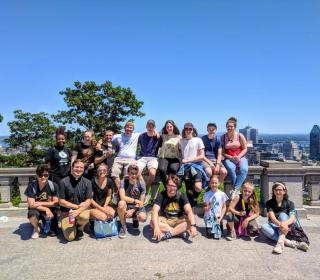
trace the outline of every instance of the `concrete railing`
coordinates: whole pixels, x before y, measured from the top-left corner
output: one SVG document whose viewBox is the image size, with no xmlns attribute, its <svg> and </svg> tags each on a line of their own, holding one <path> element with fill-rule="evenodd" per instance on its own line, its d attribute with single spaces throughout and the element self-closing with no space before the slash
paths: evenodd
<svg viewBox="0 0 320 280">
<path fill-rule="evenodd" d="M 260 202 L 262 209 L 264 209 L 266 201 L 271 198 L 272 192 L 272 186 L 274 182 L 281 181 L 285 183 L 287 187 L 289 197 L 295 204 L 302 216 L 306 216 L 306 210 L 303 204 L 303 190 L 305 185 L 308 185 L 308 190 L 310 202 L 310 206 L 320 207 L 320 167 L 304 167 L 301 163 L 293 161 L 277 162 L 279 161 L 262 161 L 260 166 L 249 166 L 248 179 L 253 181 L 256 185 L 260 185 L 261 189 Z M 26 200 L 24 193 L 29 181 L 33 179 L 35 175 L 35 168 L 0 168 L 0 184 L 1 202 L 6 203 L 10 202 L 13 185 L 14 182 L 18 182 L 21 196 L 21 202 L 25 204 Z M 227 194 L 232 187 L 228 178 L 225 183 L 225 190 Z"/>
</svg>

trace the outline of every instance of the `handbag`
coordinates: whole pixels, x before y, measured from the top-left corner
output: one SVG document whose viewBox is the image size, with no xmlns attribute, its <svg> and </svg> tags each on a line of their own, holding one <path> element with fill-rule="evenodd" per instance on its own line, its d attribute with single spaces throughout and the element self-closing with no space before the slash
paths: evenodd
<svg viewBox="0 0 320 280">
<path fill-rule="evenodd" d="M 302 227 L 300 222 L 298 214 L 296 210 L 294 210 L 294 211 L 296 218 L 296 222 L 290 225 L 289 228 L 288 235 L 287 233 L 286 238 L 290 240 L 294 240 L 298 242 L 304 242 L 310 245 L 310 242 L 308 237 Z"/>
<path fill-rule="evenodd" d="M 108 220 L 107 221 L 95 220 L 94 225 L 94 233 L 96 238 L 101 238 L 110 237 L 118 235 L 118 224 L 116 218 Z"/>
</svg>

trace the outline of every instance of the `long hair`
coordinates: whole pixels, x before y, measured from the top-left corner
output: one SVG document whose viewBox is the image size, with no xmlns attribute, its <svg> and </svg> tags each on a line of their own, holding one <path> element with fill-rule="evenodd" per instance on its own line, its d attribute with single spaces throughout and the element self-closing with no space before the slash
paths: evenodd
<svg viewBox="0 0 320 280">
<path fill-rule="evenodd" d="M 164 125 L 161 131 L 161 134 L 168 134 L 166 127 L 166 126 L 169 122 L 173 127 L 173 134 L 176 135 L 180 135 L 180 131 L 173 120 L 167 120 Z"/>
<path fill-rule="evenodd" d="M 277 187 L 281 186 L 285 191 L 283 198 L 283 200 L 288 200 L 287 188 L 286 187 L 285 183 L 281 182 L 275 182 L 273 186 L 272 187 L 272 199 L 276 200 L 274 199 L 276 199 L 274 192 L 274 191 Z"/>
<path fill-rule="evenodd" d="M 252 189 L 252 193 L 248 198 L 248 204 L 250 209 L 254 210 L 254 212 L 259 213 L 259 203 L 257 198 L 256 191 L 254 186 L 251 181 L 246 181 L 243 185 L 242 189 L 243 188 L 246 186 L 250 186 Z"/>
</svg>

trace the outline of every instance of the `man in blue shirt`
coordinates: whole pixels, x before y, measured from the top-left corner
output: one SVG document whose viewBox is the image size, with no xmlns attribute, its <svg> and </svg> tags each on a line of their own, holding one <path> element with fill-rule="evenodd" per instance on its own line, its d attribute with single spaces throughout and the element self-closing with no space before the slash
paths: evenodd
<svg viewBox="0 0 320 280">
<path fill-rule="evenodd" d="M 219 175 L 219 182 L 223 182 L 227 174 L 227 170 L 223 165 L 221 161 L 222 157 L 222 147 L 220 139 L 216 136 L 217 126 L 215 123 L 208 123 L 207 130 L 208 134 L 203 136 L 202 138 L 205 148 L 205 157 L 202 165 L 206 172 L 209 177 L 213 175 Z"/>
</svg>

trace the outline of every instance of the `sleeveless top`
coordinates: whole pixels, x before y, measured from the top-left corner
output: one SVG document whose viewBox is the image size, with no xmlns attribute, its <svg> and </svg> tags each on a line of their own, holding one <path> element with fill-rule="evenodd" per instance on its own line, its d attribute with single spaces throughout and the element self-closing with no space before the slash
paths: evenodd
<svg viewBox="0 0 320 280">
<path fill-rule="evenodd" d="M 233 138 L 229 139 L 227 133 L 225 133 L 222 138 L 223 138 L 222 140 L 226 155 L 227 154 L 233 156 L 238 155 L 242 150 L 241 144 L 240 141 L 240 133 L 234 133 L 234 134 Z"/>
</svg>

